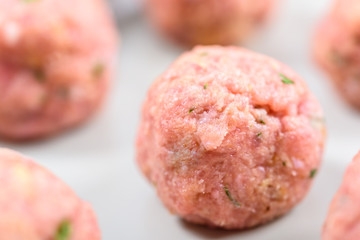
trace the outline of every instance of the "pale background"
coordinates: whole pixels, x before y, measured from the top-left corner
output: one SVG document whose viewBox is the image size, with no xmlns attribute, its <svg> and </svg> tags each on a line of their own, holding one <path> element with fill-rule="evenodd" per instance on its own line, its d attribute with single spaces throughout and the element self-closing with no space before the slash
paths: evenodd
<svg viewBox="0 0 360 240">
<path fill-rule="evenodd" d="M 267 54 L 287 64 L 296 70 L 306 81 L 324 107 L 328 129 L 328 139 L 323 166 L 310 193 L 302 203 L 286 216 L 268 225 L 244 232 L 238 231 L 233 232 L 213 230 L 187 224 L 168 213 L 156 196 L 155 192 L 138 171 L 134 161 L 134 144 L 141 103 L 150 84 L 183 50 L 160 36 L 152 29 L 138 10 L 140 1 L 128 0 L 120 0 L 116 5 L 122 9 L 117 16 L 122 39 L 121 49 L 119 53 L 118 73 L 106 104 L 100 114 L 87 124 L 75 130 L 45 141 L 22 145 L 0 142 L 0 146 L 9 147 L 32 157 L 62 178 L 84 199 L 92 204 L 97 213 L 104 240 L 133 239 L 165 240 L 188 239 L 200 239 L 295 240 L 311 240 L 320 239 L 320 232 L 330 199 L 340 183 L 344 169 L 358 150 L 360 146 L 358 139 L 360 131 L 360 114 L 347 107 L 340 99 L 326 78 L 313 63 L 310 50 L 313 33 L 316 24 L 330 5 L 331 0 L 283 0 L 274 15 L 273 21 L 256 35 L 251 43 L 247 44 L 248 48 Z"/>
</svg>

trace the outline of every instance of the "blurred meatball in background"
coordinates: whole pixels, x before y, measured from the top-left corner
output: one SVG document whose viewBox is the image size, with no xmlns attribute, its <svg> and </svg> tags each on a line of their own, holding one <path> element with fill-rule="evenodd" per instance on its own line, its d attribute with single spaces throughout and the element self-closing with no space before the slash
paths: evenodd
<svg viewBox="0 0 360 240">
<path fill-rule="evenodd" d="M 360 239 L 360 204 L 359 206 L 360 198 L 360 151 L 353 159 L 347 168 L 341 185 L 334 197 L 330 205 L 325 223 L 323 227 L 322 240 L 356 240 Z"/>
<path fill-rule="evenodd" d="M 117 32 L 105 2 L 101 0 L 76 0 L 72 1 L 52 0 L 0 0 L 0 137 L 15 140 L 27 140 L 46 136 L 74 126 L 84 121 L 97 110 L 103 101 L 112 75 L 117 42 Z"/>
<path fill-rule="evenodd" d="M 256 28 L 265 21 L 277 0 L 146 0 L 146 7 L 150 19 L 159 30 L 174 40 L 183 44 L 190 46 L 200 44 L 220 44 L 224 45 L 237 43 L 245 40 L 251 33 Z"/>
<path fill-rule="evenodd" d="M 0 148 L 0 214 L 0 239 L 7 240 L 100 240 L 101 236 L 95 215 L 89 204 L 84 202 L 64 183 L 54 175 L 31 160 L 13 151 Z"/>
<path fill-rule="evenodd" d="M 360 1 L 356 0 L 336 0 L 331 10 L 319 25 L 315 37 L 313 49 L 315 57 L 318 63 L 327 74 L 334 84 L 336 88 L 348 103 L 360 110 Z"/>
</svg>

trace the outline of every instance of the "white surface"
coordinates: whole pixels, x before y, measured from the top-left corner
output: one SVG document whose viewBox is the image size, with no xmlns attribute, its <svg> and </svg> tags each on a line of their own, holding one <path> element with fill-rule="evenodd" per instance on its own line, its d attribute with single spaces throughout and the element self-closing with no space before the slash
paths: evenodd
<svg viewBox="0 0 360 240">
<path fill-rule="evenodd" d="M 134 144 L 141 103 L 150 84 L 183 50 L 171 44 L 156 34 L 142 18 L 133 18 L 120 24 L 123 42 L 120 57 L 119 73 L 108 101 L 102 112 L 94 119 L 83 127 L 46 141 L 23 145 L 0 143 L 32 157 L 50 169 L 72 186 L 82 198 L 92 203 L 97 213 L 102 230 L 104 240 L 133 239 L 165 240 L 188 239 L 199 239 L 296 240 L 311 240 L 320 239 L 320 232 L 330 199 L 340 183 L 344 168 L 359 149 L 358 137 L 360 132 L 360 114 L 347 107 L 339 98 L 325 77 L 311 61 L 310 44 L 314 27 L 328 6 L 331 0 L 284 0 L 278 9 L 274 19 L 247 47 L 269 55 L 282 61 L 295 69 L 308 83 L 322 104 L 326 113 L 329 136 L 323 166 L 308 197 L 289 214 L 268 225 L 244 232 L 238 231 L 233 232 L 208 229 L 183 223 L 177 217 L 170 215 L 157 198 L 153 189 L 140 174 L 134 162 Z"/>
<path fill-rule="evenodd" d="M 123 19 L 127 18 L 136 13 L 140 10 L 142 6 L 143 0 L 107 0 L 109 3 L 115 14 L 118 19 Z"/>
</svg>

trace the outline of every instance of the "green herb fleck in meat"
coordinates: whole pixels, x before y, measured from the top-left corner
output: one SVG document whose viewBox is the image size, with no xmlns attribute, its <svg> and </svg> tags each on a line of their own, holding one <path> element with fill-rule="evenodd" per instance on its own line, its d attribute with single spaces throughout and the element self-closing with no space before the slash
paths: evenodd
<svg viewBox="0 0 360 240">
<path fill-rule="evenodd" d="M 105 65 L 101 62 L 99 62 L 95 64 L 92 69 L 92 75 L 96 78 L 100 78 L 103 74 L 105 70 Z"/>
<path fill-rule="evenodd" d="M 196 109 L 194 108 L 190 108 L 189 111 L 190 114 L 192 112 Z"/>
<path fill-rule="evenodd" d="M 233 198 L 229 191 L 228 187 L 226 186 L 224 186 L 224 190 L 229 200 L 237 207 L 241 207 L 241 205 L 238 201 Z"/>
<path fill-rule="evenodd" d="M 339 67 L 343 67 L 347 65 L 348 62 L 347 59 L 338 52 L 334 50 L 333 50 L 330 55 L 331 59 L 334 63 L 336 65 Z"/>
<path fill-rule="evenodd" d="M 293 84 L 296 83 L 292 80 L 288 78 L 288 77 L 281 73 L 279 73 L 279 74 L 281 78 L 282 83 L 287 84 Z"/>
<path fill-rule="evenodd" d="M 55 240 L 69 240 L 71 236 L 71 230 L 72 232 L 71 225 L 70 221 L 66 220 L 62 222 L 61 223 L 58 228 L 55 236 Z"/>
<path fill-rule="evenodd" d="M 208 86 L 208 84 L 206 83 L 203 88 L 206 90 Z"/>
<path fill-rule="evenodd" d="M 262 132 L 259 132 L 259 134 L 258 132 L 256 136 L 259 137 L 262 135 Z"/>
<path fill-rule="evenodd" d="M 310 172 L 309 176 L 310 178 L 314 178 L 317 173 L 317 169 L 312 169 Z"/>
<path fill-rule="evenodd" d="M 285 168 L 286 166 L 286 162 L 284 161 L 283 160 L 282 164 Z"/>
<path fill-rule="evenodd" d="M 44 83 L 45 81 L 45 74 L 43 70 L 41 69 L 35 69 L 37 70 L 33 70 L 35 71 L 33 72 L 36 79 L 39 83 Z"/>
<path fill-rule="evenodd" d="M 265 121 L 261 119 L 257 122 L 264 125 L 266 125 Z"/>
</svg>

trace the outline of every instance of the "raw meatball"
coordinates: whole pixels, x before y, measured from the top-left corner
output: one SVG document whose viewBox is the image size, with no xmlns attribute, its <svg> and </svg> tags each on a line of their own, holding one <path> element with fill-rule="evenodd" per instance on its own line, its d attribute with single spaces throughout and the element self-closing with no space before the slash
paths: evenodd
<svg viewBox="0 0 360 240">
<path fill-rule="evenodd" d="M 327 218 L 323 229 L 322 240 L 359 240 L 360 238 L 360 190 L 360 151 L 354 158 L 352 162 L 347 169 L 343 181 L 330 206 Z"/>
<path fill-rule="evenodd" d="M 332 10 L 319 25 L 316 36 L 314 46 L 314 53 L 318 63 L 328 74 L 334 83 L 336 88 L 348 102 L 356 108 L 360 109 L 360 24 L 360 1 L 356 0 L 337 0 Z"/>
<path fill-rule="evenodd" d="M 210 47 L 197 47 L 192 51 L 184 54 L 162 75 L 152 85 L 143 106 L 142 115 L 137 141 L 137 162 L 145 176 L 156 186 L 158 195 L 169 210 L 191 222 L 230 229 L 241 229 L 264 223 L 287 212 L 303 199 L 321 162 L 325 133 L 322 110 L 302 79 L 288 67 L 268 57 L 241 48 L 212 46 Z"/>
<path fill-rule="evenodd" d="M 16 140 L 24 140 L 43 137 L 76 125 L 88 119 L 101 104 L 105 95 L 112 72 L 117 38 L 115 29 L 103 0 L 76 0 L 72 1 L 54 0 L 0 0 L 0 137 Z"/>
<path fill-rule="evenodd" d="M 141 0 L 108 0 L 108 1 L 112 8 L 115 13 L 116 17 L 121 21 L 125 21 L 130 18 L 139 13 L 143 1 Z"/>
<path fill-rule="evenodd" d="M 190 0 L 147 0 L 147 6 L 148 12 L 151 19 L 158 28 L 167 35 L 177 41 L 187 45 L 206 44 L 229 44 L 244 40 L 254 28 L 264 22 L 273 6 L 276 0 L 198 0 L 194 1 Z"/>
<path fill-rule="evenodd" d="M 15 240 L 101 240 L 100 231 L 98 227 L 94 213 L 90 206 L 77 197 L 75 193 L 65 184 L 58 178 L 48 171 L 27 158 L 22 156 L 15 152 L 5 149 L 0 149 L 0 225 L 0 239 Z"/>
</svg>

